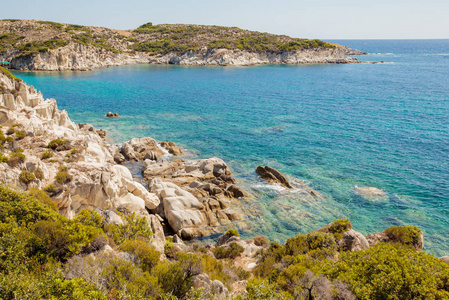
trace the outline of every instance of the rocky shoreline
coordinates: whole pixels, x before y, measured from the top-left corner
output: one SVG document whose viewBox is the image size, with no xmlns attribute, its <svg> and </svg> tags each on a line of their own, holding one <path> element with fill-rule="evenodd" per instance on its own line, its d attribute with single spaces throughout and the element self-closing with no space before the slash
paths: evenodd
<svg viewBox="0 0 449 300">
<path fill-rule="evenodd" d="M 243 217 L 238 208 L 238 198 L 245 196 L 245 192 L 236 186 L 230 170 L 224 161 L 216 157 L 198 160 L 166 159 L 173 156 L 181 155 L 183 151 L 171 142 L 163 142 L 159 144 L 151 138 L 132 139 L 120 148 L 108 145 L 105 141 L 105 133 L 88 124 L 76 124 L 72 122 L 65 111 L 60 111 L 54 98 L 45 100 L 40 92 L 22 82 L 0 74 L 0 84 L 3 88 L 3 92 L 0 96 L 0 123 L 4 128 L 2 132 L 4 157 L 21 156 L 20 160 L 14 163 L 9 160 L 0 164 L 1 182 L 12 188 L 28 190 L 34 188 L 46 190 L 58 206 L 59 213 L 67 217 L 71 218 L 84 209 L 97 210 L 115 222 L 122 222 L 116 213 L 135 213 L 147 218 L 155 234 L 154 245 L 158 250 L 163 250 L 165 236 L 157 233 L 171 232 L 187 239 L 224 232 L 223 226 Z M 142 173 L 148 181 L 149 191 L 140 183 L 133 180 L 130 170 L 121 164 L 126 160 L 143 162 Z M 33 180 L 22 180 L 23 174 L 29 175 Z M 66 178 L 62 181 L 58 180 L 58 176 L 63 173 Z"/>
<path fill-rule="evenodd" d="M 17 70 L 34 71 L 93 70 L 97 68 L 135 64 L 167 64 L 190 65 L 231 66 L 245 66 L 265 64 L 323 64 L 358 63 L 358 59 L 348 56 L 367 54 L 344 46 L 323 41 L 302 39 L 245 30 L 233 27 L 179 24 L 165 24 L 155 25 L 147 23 L 134 30 L 117 30 L 99 27 L 77 25 L 35 20 L 0 20 L 0 61 L 10 62 L 10 67 Z"/>
<path fill-rule="evenodd" d="M 360 291 L 346 283 L 315 276 L 310 270 L 294 275 L 289 268 L 296 265 L 303 269 L 302 263 L 313 270 L 313 263 L 333 264 L 344 263 L 345 256 L 353 255 L 354 259 L 364 259 L 350 253 L 370 251 L 374 257 L 383 251 L 405 251 L 416 260 L 423 259 L 419 252 L 424 248 L 423 232 L 414 226 L 393 227 L 366 236 L 354 230 L 349 220 L 340 219 L 314 231 L 288 239 L 285 244 L 271 243 L 266 237 L 258 236 L 246 240 L 239 237 L 235 222 L 244 222 L 245 216 L 241 206 L 241 199 L 252 196 L 239 187 L 226 163 L 221 158 L 185 159 L 183 150 L 172 142 L 157 142 L 150 137 L 132 139 L 119 147 L 105 143 L 105 132 L 85 123 L 77 124 L 71 121 L 66 111 L 59 110 L 55 99 L 44 99 L 43 95 L 0 67 L 0 193 L 4 193 L 4 187 L 33 193 L 42 192 L 51 197 L 51 203 L 61 215 L 73 220 L 85 210 L 96 211 L 101 217 L 103 229 L 110 225 L 122 226 L 135 216 L 143 218 L 152 233 L 148 243 L 157 251 L 157 259 L 161 264 L 182 261 L 184 253 L 200 259 L 204 262 L 227 260 L 226 283 L 213 275 L 220 267 L 197 266 L 196 272 L 188 268 L 191 287 L 202 290 L 202 299 L 254 299 L 245 296 L 254 292 L 254 278 L 288 277 L 304 280 L 309 274 L 313 285 L 309 293 L 327 293 L 323 299 L 355 299 Z M 141 263 L 136 252 L 132 256 L 124 245 L 119 247 L 112 242 L 94 240 L 64 264 L 64 280 L 81 278 L 95 286 L 104 293 L 108 292 L 99 279 L 92 277 L 84 268 L 90 263 L 95 270 L 105 271 L 101 261 L 111 260 Z M 283 174 L 268 166 L 259 166 L 255 171 L 266 181 L 283 186 L 289 190 L 292 186 Z M 139 163 L 148 187 L 134 180 L 130 170 L 122 164 L 133 161 Z M 370 187 L 356 187 L 353 191 L 362 197 L 384 197 L 383 191 Z M 215 244 L 185 243 L 189 240 L 212 235 L 219 236 Z M 439 259 L 426 257 L 441 269 L 447 268 L 448 256 Z M 304 185 L 304 193 L 319 200 L 320 194 Z M 281 279 L 278 287 L 296 294 L 293 285 L 285 285 Z M 128 245 L 137 245 L 140 241 L 128 241 Z"/>
<path fill-rule="evenodd" d="M 335 64 L 360 63 L 357 59 L 345 55 L 360 55 L 365 53 L 342 46 L 331 49 L 309 49 L 279 53 L 264 52 L 256 53 L 238 50 L 220 49 L 206 49 L 198 51 L 189 51 L 182 53 L 171 52 L 163 55 L 150 55 L 142 53 L 133 54 L 117 53 L 89 45 L 70 43 L 69 45 L 43 53 L 32 55 L 16 57 L 16 53 L 12 52 L 1 57 L 2 60 L 11 61 L 10 68 L 27 71 L 55 71 L 74 70 L 83 71 L 112 66 L 118 66 L 136 64 L 164 64 L 187 65 L 232 66 L 247 66 L 267 64 Z"/>
</svg>

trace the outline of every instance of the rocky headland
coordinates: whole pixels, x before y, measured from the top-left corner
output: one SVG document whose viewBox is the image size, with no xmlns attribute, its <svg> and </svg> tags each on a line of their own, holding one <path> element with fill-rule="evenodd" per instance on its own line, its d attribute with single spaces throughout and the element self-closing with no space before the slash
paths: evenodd
<svg viewBox="0 0 449 300">
<path fill-rule="evenodd" d="M 306 64 L 329 63 L 358 63 L 357 59 L 346 55 L 360 55 L 365 53 L 339 45 L 316 40 L 301 39 L 244 30 L 234 27 L 171 24 L 154 25 L 147 23 L 134 30 L 120 30 L 33 20 L 0 20 L 0 61 L 9 61 L 11 68 L 21 70 L 44 70 L 49 71 L 72 70 L 88 70 L 102 67 L 135 64 L 160 64 L 242 66 L 264 64 Z"/>
</svg>

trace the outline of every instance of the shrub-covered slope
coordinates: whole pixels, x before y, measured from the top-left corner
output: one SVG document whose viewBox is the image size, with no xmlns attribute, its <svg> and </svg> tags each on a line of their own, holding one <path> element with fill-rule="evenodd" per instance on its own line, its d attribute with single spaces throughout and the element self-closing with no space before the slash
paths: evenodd
<svg viewBox="0 0 449 300">
<path fill-rule="evenodd" d="M 349 48 L 315 39 L 313 40 L 293 38 L 287 36 L 244 30 L 234 27 L 229 27 L 198 25 L 170 24 L 154 25 L 148 22 L 134 30 L 115 30 L 106 28 L 59 23 L 46 21 L 26 20 L 0 20 L 0 60 L 13 61 L 12 67 L 20 69 L 52 69 L 45 66 L 45 63 L 62 65 L 63 69 L 76 69 L 91 68 L 106 65 L 115 65 L 133 63 L 145 63 L 144 56 L 147 63 L 224 64 L 292 63 L 329 62 L 354 62 L 357 60 L 343 59 L 345 54 L 353 54 Z M 215 54 L 218 49 L 227 51 L 233 55 L 232 60 L 211 61 L 206 59 Z M 302 59 L 278 56 L 291 52 L 308 54 Z M 65 66 L 65 60 L 73 60 L 72 52 L 79 52 L 78 62 Z M 58 52 L 60 58 L 53 58 L 58 62 L 46 62 L 57 49 L 68 49 Z M 171 57 L 180 56 L 188 52 L 190 56 L 182 62 Z M 314 51 L 313 60 L 306 51 Z M 172 55 L 161 59 L 154 59 L 168 54 Z M 241 53 L 252 54 L 243 58 Z M 240 51 L 238 55 L 228 51 Z M 202 53 L 198 58 L 192 55 Z"/>
<path fill-rule="evenodd" d="M 449 266 L 434 256 L 418 251 L 408 244 L 417 241 L 416 227 L 395 227 L 386 231 L 390 236 L 389 243 L 381 243 L 360 251 L 349 251 L 343 247 L 341 241 L 352 229 L 349 220 L 339 220 L 317 231 L 298 235 L 290 239 L 285 244 L 269 243 L 264 237 L 256 237 L 252 240 L 241 241 L 236 230 L 230 230 L 223 235 L 215 246 L 209 245 L 193 244 L 186 246 L 167 238 L 164 254 L 154 250 L 149 243 L 152 237 L 151 230 L 145 220 L 131 214 L 125 217 L 126 225 L 106 224 L 105 219 L 96 212 L 84 210 L 71 221 L 55 212 L 47 193 L 34 190 L 27 194 L 14 191 L 0 185 L 0 299 L 225 299 L 348 299 L 447 299 L 449 295 Z M 255 254 L 257 265 L 250 273 L 239 265 L 240 258 L 247 255 L 242 245 L 254 243 L 261 249 Z M 234 289 L 234 293 L 223 293 L 229 290 Z M 211 288 L 204 288 L 209 281 Z"/>
</svg>

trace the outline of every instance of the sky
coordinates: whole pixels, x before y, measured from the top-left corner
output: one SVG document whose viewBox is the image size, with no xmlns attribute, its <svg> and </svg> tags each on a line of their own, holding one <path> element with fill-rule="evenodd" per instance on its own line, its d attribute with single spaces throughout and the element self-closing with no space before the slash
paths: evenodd
<svg viewBox="0 0 449 300">
<path fill-rule="evenodd" d="M 110 0 L 106 1 L 86 0 L 69 1 L 63 0 L 24 0 L 16 1 L 0 0 L 0 19 L 34 19 L 84 25 L 101 26 L 116 29 L 133 29 L 149 21 L 155 24 L 196 24 L 230 26 L 235 26 L 245 29 L 278 34 L 284 34 L 294 37 L 328 39 L 426 39 L 449 38 L 449 0 L 308 0 L 278 0 L 274 1 L 262 0 L 228 0 L 224 1 L 204 0 L 157 0 Z"/>
</svg>

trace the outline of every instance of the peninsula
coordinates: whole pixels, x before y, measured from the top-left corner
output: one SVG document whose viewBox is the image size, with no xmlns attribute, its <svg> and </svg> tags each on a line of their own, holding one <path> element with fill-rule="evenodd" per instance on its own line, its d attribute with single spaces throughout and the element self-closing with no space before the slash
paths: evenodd
<svg viewBox="0 0 449 300">
<path fill-rule="evenodd" d="M 9 20 L 0 20 L 0 61 L 10 62 L 11 69 L 56 71 L 65 70 L 88 70 L 102 67 L 135 64 L 159 64 L 240 66 L 264 64 L 303 64 L 326 63 L 358 63 L 357 59 L 346 55 L 359 55 L 365 53 L 344 46 L 315 39 L 311 40 L 245 30 L 234 27 L 174 24 L 155 25 L 147 23 L 133 30 L 117 30 L 100 27 L 85 26 L 44 21 L 7 19 Z"/>
</svg>

